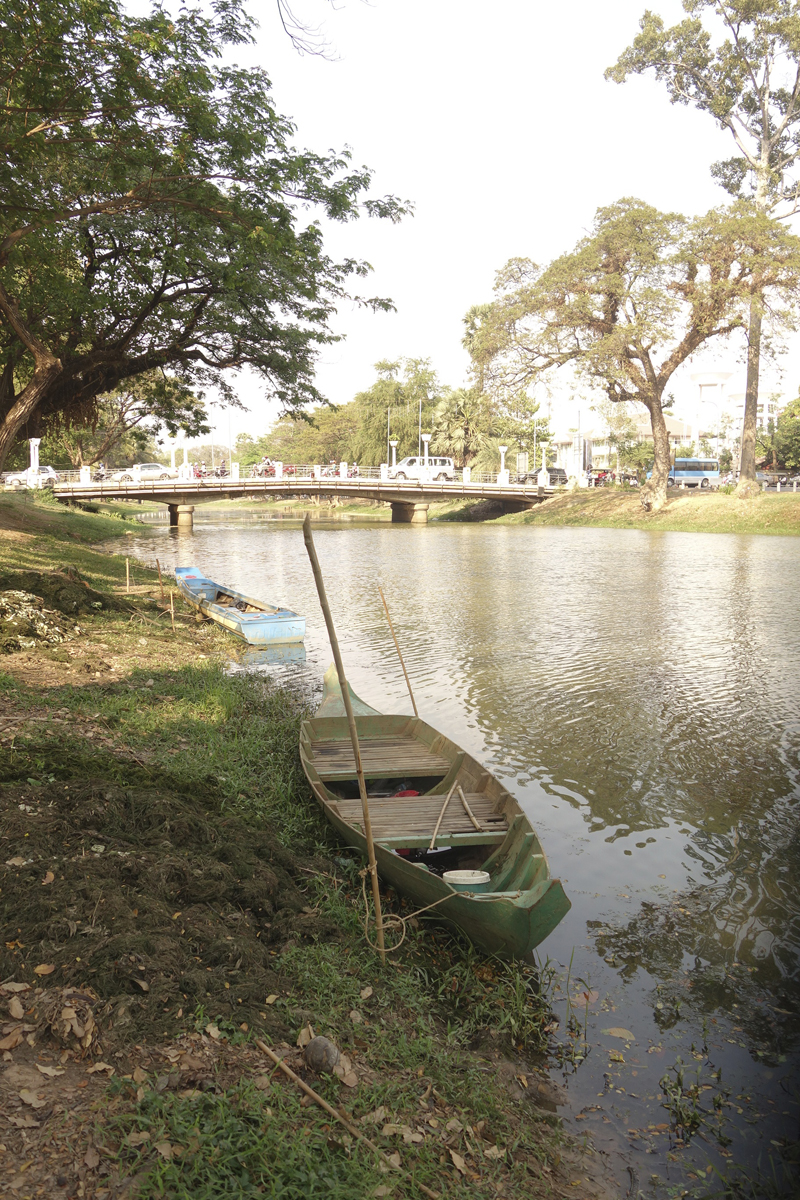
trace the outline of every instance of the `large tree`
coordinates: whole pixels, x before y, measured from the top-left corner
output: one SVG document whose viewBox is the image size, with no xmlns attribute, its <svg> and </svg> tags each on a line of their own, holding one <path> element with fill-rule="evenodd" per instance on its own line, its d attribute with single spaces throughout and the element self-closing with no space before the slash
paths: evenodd
<svg viewBox="0 0 800 1200">
<path fill-rule="evenodd" d="M 734 138 L 737 155 L 712 166 L 712 173 L 732 196 L 750 198 L 760 212 L 786 217 L 800 210 L 800 7 L 796 0 L 682 0 L 688 18 L 667 30 L 661 17 L 647 10 L 640 22 L 640 33 L 605 76 L 621 83 L 630 75 L 652 71 L 667 87 L 671 102 L 694 106 L 707 113 Z M 754 287 L 749 316 L 746 397 L 741 446 L 740 494 L 747 495 L 757 490 L 755 466 L 759 374 L 764 304 L 760 288 Z"/>
<path fill-rule="evenodd" d="M 349 258 L 337 263 L 325 253 L 319 217 L 345 221 L 365 212 L 397 219 L 403 209 L 394 199 L 366 200 L 369 172 L 350 169 L 347 154 L 317 154 L 292 148 L 293 126 L 275 111 L 264 71 L 230 65 L 235 46 L 252 40 L 253 27 L 239 0 L 217 0 L 208 8 L 182 8 L 172 15 L 158 3 L 145 16 L 132 16 L 114 0 L 0 0 L 0 191 L 5 199 L 0 215 L 0 467 L 16 435 L 39 433 L 42 420 L 55 414 L 91 420 L 96 398 L 141 373 L 161 369 L 232 398 L 230 371 L 249 367 L 288 410 L 322 400 L 312 381 L 317 348 L 334 339 L 328 319 L 352 277 L 366 275 L 368 266 Z M 362 302 L 385 309 L 389 302 L 374 298 Z"/>
<path fill-rule="evenodd" d="M 678 214 L 664 214 L 638 200 L 624 199 L 598 212 L 592 230 L 574 249 L 542 269 L 525 259 L 513 259 L 498 275 L 495 301 L 476 334 L 475 349 L 501 386 L 519 390 L 536 383 L 555 368 L 572 367 L 614 403 L 638 401 L 650 412 L 654 459 L 653 476 L 641 492 L 644 506 L 656 510 L 665 503 L 670 449 L 663 411 L 667 385 L 677 369 L 703 345 L 712 344 L 745 326 L 752 294 L 756 288 L 778 318 L 778 303 L 790 304 L 800 279 L 800 240 L 745 203 L 689 221 Z"/>
</svg>

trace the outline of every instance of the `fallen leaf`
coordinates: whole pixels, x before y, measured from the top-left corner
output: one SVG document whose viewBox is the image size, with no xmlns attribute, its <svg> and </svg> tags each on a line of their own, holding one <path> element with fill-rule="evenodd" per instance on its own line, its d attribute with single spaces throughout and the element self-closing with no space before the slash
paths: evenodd
<svg viewBox="0 0 800 1200">
<path fill-rule="evenodd" d="M 0 991 L 15 993 L 18 993 L 30 990 L 30 985 L 23 982 L 15 982 L 11 981 L 0 985 Z"/>
<path fill-rule="evenodd" d="M 141 989 L 143 992 L 148 993 L 150 989 L 150 984 L 146 981 L 135 977 L 134 981 Z"/>
<path fill-rule="evenodd" d="M 115 1073 L 115 1068 L 111 1065 L 101 1061 L 87 1068 L 87 1074 L 92 1074 L 105 1071 L 112 1075 Z"/>
<path fill-rule="evenodd" d="M 154 1144 L 154 1148 L 164 1159 L 169 1160 L 173 1158 L 173 1146 L 167 1141 L 161 1141 Z"/>
<path fill-rule="evenodd" d="M 609 1057 L 612 1062 L 625 1063 L 624 1056 L 619 1052 L 615 1050 L 611 1050 L 609 1053 Z"/>
<path fill-rule="evenodd" d="M 65 1073 L 65 1069 L 37 1063 L 36 1066 L 39 1072 L 48 1077 L 54 1077 L 62 1075 Z"/>
<path fill-rule="evenodd" d="M 7 1035 L 0 1040 L 0 1050 L 5 1051 L 13 1049 L 23 1041 L 24 1036 L 22 1027 L 18 1026 Z"/>
<path fill-rule="evenodd" d="M 55 964 L 42 964 L 34 967 L 34 973 L 40 976 L 44 976 L 52 974 L 56 970 Z"/>
<path fill-rule="evenodd" d="M 372 1112 L 362 1117 L 360 1122 L 363 1124 L 370 1124 L 375 1125 L 380 1124 L 384 1120 L 387 1111 L 385 1106 L 381 1106 Z"/>
<path fill-rule="evenodd" d="M 5 865 L 9 866 L 20 867 L 26 864 L 26 860 L 19 856 L 15 856 L 8 860 L 7 859 Z"/>
<path fill-rule="evenodd" d="M 13 995 L 8 1005 L 8 1010 L 11 1017 L 16 1020 L 22 1020 L 24 1016 L 24 1008 L 20 1001 L 16 996 Z"/>
<path fill-rule="evenodd" d="M 392 1193 L 392 1188 L 388 1187 L 384 1185 L 379 1185 L 372 1194 L 377 1197 L 381 1197 L 390 1196 Z"/>
<path fill-rule="evenodd" d="M 137 1065 L 134 1070 L 132 1078 L 135 1083 L 140 1084 L 144 1082 L 147 1078 L 147 1073 L 141 1068 L 143 1067 Z"/>
<path fill-rule="evenodd" d="M 349 1014 L 350 1019 L 354 1024 L 358 1024 L 362 1022 L 363 1018 L 361 1014 L 356 1010 L 351 1010 Z"/>
<path fill-rule="evenodd" d="M 45 1106 L 47 1103 L 46 1099 L 42 1098 L 33 1090 L 25 1088 L 21 1090 L 18 1094 L 21 1100 L 26 1104 L 35 1109 L 39 1109 Z"/>
<path fill-rule="evenodd" d="M 12 1115 L 8 1117 L 9 1122 L 17 1128 L 39 1128 L 41 1123 L 28 1114 L 22 1116 L 18 1116 Z"/>
<path fill-rule="evenodd" d="M 634 1033 L 624 1028 L 618 1027 L 612 1027 L 601 1030 L 603 1034 L 628 1041 L 635 1041 Z"/>
<path fill-rule="evenodd" d="M 219 1028 L 213 1023 L 209 1022 L 205 1027 L 205 1031 L 213 1040 L 218 1040 L 220 1036 Z"/>
<path fill-rule="evenodd" d="M 94 1146 L 90 1146 L 84 1158 L 85 1165 L 90 1169 L 94 1169 L 100 1164 L 100 1156 L 99 1154 Z"/>
<path fill-rule="evenodd" d="M 576 998 L 574 1002 L 575 1004 L 579 1004 L 584 1006 L 588 1005 L 590 1006 L 595 1004 L 599 998 L 599 992 L 595 990 L 583 990 Z"/>
<path fill-rule="evenodd" d="M 462 1175 L 466 1175 L 466 1164 L 464 1158 L 452 1149 L 450 1149 L 449 1153 L 454 1166 Z"/>
<path fill-rule="evenodd" d="M 54 873 L 48 870 L 42 880 L 42 887 L 50 884 L 54 881 L 55 877 Z"/>
<path fill-rule="evenodd" d="M 405 1139 L 411 1140 L 412 1130 L 408 1125 L 401 1124 L 387 1123 L 382 1130 L 383 1136 L 392 1136 L 401 1135 Z"/>
<path fill-rule="evenodd" d="M 504 1159 L 506 1151 L 495 1145 L 492 1145 L 484 1149 L 484 1155 L 488 1158 L 495 1160 Z"/>
<path fill-rule="evenodd" d="M 462 1123 L 457 1119 L 453 1118 L 447 1122 L 445 1128 L 447 1132 L 460 1132 L 464 1129 Z"/>
<path fill-rule="evenodd" d="M 370 998 L 373 994 L 373 989 L 371 986 L 367 986 L 360 991 L 360 997 L 362 1000 L 366 1000 Z"/>
<path fill-rule="evenodd" d="M 266 998 L 265 1003 L 267 1005 L 272 1005 L 278 1000 L 278 996 L 275 994 L 271 994 Z"/>
<path fill-rule="evenodd" d="M 150 1141 L 151 1135 L 148 1130 L 134 1130 L 128 1135 L 127 1142 L 130 1146 L 138 1146 L 146 1142 Z"/>
<path fill-rule="evenodd" d="M 358 1082 L 358 1078 L 356 1074 L 353 1070 L 350 1070 L 341 1077 L 341 1082 L 349 1088 L 357 1087 Z"/>
<path fill-rule="evenodd" d="M 296 1044 L 300 1049 L 304 1049 L 313 1039 L 315 1035 L 313 1028 L 308 1022 L 300 1031 L 298 1035 Z"/>
<path fill-rule="evenodd" d="M 400 1169 L 401 1165 L 401 1160 L 399 1152 L 394 1152 L 386 1156 L 390 1164 L 397 1169 Z"/>
</svg>

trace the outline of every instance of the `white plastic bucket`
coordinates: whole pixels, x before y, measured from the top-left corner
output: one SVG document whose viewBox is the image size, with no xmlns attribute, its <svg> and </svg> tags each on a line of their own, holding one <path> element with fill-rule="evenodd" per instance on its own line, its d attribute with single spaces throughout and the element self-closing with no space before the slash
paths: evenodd
<svg viewBox="0 0 800 1200">
<path fill-rule="evenodd" d="M 456 891 L 475 892 L 485 892 L 490 890 L 491 877 L 488 872 L 481 870 L 451 870 L 443 873 L 443 880 Z"/>
</svg>

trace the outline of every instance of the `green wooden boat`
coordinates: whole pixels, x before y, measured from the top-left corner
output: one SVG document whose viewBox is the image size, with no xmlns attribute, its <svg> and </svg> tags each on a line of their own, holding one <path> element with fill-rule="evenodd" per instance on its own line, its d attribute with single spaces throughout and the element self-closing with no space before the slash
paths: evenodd
<svg viewBox="0 0 800 1200">
<path fill-rule="evenodd" d="M 545 939 L 571 907 L 559 879 L 552 879 L 540 841 L 519 804 L 500 782 L 456 744 L 417 717 L 382 714 L 359 699 L 350 688 L 368 796 L 379 876 L 420 908 L 439 902 L 429 915 L 458 926 L 481 950 L 509 957 L 521 957 Z M 314 717 L 301 724 L 300 753 L 305 772 L 316 797 L 342 840 L 366 856 L 367 852 L 355 765 L 343 699 L 334 665 L 325 674 L 323 699 Z M 451 798 L 444 810 L 433 851 L 430 844 L 448 794 Z"/>
</svg>

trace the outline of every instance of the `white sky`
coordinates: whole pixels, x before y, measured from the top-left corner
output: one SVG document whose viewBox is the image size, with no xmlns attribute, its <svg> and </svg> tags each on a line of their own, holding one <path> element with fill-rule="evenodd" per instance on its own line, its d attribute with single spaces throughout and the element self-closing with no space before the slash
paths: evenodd
<svg viewBox="0 0 800 1200">
<path fill-rule="evenodd" d="M 559 4 L 513 0 L 490 5 L 472 0 L 339 0 L 336 9 L 324 0 L 293 0 L 297 16 L 323 29 L 335 60 L 297 54 L 281 28 L 274 2 L 260 4 L 258 48 L 239 62 L 260 62 L 271 75 L 277 108 L 297 124 L 296 144 L 322 151 L 351 145 L 355 162 L 374 169 L 374 194 L 392 193 L 413 202 L 417 214 L 398 225 L 367 219 L 332 230 L 327 243 L 332 254 L 366 258 L 375 270 L 362 284 L 366 294 L 392 297 L 397 313 L 372 315 L 349 306 L 341 308 L 336 328 L 347 340 L 323 351 L 317 385 L 333 402 L 344 403 L 373 382 L 373 364 L 381 358 L 430 357 L 442 380 L 456 387 L 466 381 L 467 357 L 461 346 L 462 316 L 472 304 L 490 300 L 495 272 L 513 255 L 544 262 L 571 247 L 589 226 L 596 208 L 630 194 L 667 210 L 698 213 L 727 200 L 709 176 L 710 163 L 733 154 L 732 142 L 703 113 L 669 104 L 664 87 L 649 79 L 633 78 L 623 85 L 604 82 L 603 73 L 635 36 L 643 9 L 651 5 L 671 24 L 685 15 L 676 0 L 564 0 Z M 277 413 L 256 380 L 242 375 L 235 382 L 250 413 L 232 413 L 232 429 L 261 434 Z M 727 392 L 744 392 L 741 344 L 730 344 L 718 360 L 694 360 L 690 372 L 709 368 L 734 372 Z M 763 373 L 763 389 L 784 389 L 794 396 L 800 373 L 800 347 L 792 345 L 782 384 L 772 368 Z M 677 412 L 691 404 L 698 392 L 688 380 L 676 384 Z M 553 411 L 555 426 L 574 424 L 574 412 Z M 227 437 L 228 413 L 220 415 L 217 428 L 220 438 Z"/>
</svg>

